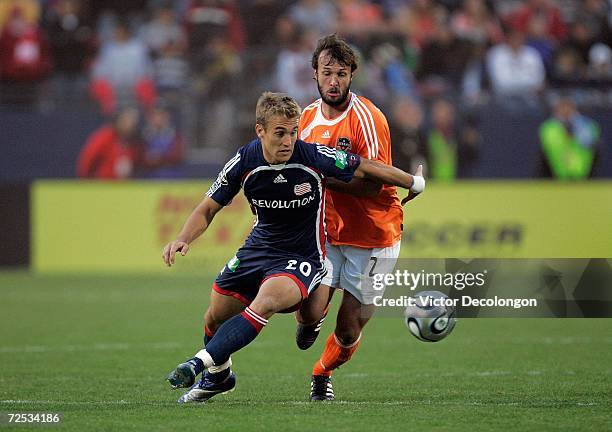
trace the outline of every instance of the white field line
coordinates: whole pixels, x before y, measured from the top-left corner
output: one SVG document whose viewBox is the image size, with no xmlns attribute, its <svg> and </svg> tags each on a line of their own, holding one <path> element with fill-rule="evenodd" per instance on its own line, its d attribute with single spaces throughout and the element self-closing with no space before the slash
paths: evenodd
<svg viewBox="0 0 612 432">
<path fill-rule="evenodd" d="M 598 403 L 589 401 L 581 402 L 545 401 L 521 402 L 502 402 L 468 401 L 462 402 L 431 400 L 399 401 L 346 401 L 338 400 L 324 404 L 330 406 L 334 405 L 375 406 L 399 406 L 432 405 L 438 406 L 442 405 L 451 406 L 516 406 L 540 408 L 543 407 L 576 406 L 580 407 L 585 406 L 598 406 Z M 176 402 L 172 401 L 165 402 L 153 401 L 135 401 L 119 400 L 97 401 L 64 401 L 42 400 L 21 400 L 9 399 L 7 400 L 0 400 L 0 405 L 58 405 L 81 406 L 158 406 L 176 406 Z M 314 403 L 307 401 L 260 401 L 234 402 L 225 400 L 222 404 L 227 405 L 270 405 L 293 406 L 312 406 Z"/>
</svg>

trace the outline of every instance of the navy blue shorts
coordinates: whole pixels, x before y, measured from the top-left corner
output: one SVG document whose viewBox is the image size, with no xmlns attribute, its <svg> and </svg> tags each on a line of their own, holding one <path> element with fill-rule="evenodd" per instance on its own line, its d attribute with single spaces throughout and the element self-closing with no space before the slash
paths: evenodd
<svg viewBox="0 0 612 432">
<path fill-rule="evenodd" d="M 310 293 L 317 288 L 326 272 L 325 267 L 318 262 L 297 255 L 293 256 L 280 252 L 242 247 L 236 254 L 224 267 L 214 282 L 213 289 L 221 294 L 234 297 L 248 305 L 254 300 L 263 282 L 273 277 L 284 276 L 291 278 L 298 286 L 301 292 L 302 301 L 308 297 Z"/>
</svg>

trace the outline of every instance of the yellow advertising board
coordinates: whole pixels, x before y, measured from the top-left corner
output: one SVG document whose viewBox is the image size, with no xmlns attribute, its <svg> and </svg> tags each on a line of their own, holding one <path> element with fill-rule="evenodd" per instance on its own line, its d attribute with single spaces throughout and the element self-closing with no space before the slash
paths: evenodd
<svg viewBox="0 0 612 432">
<path fill-rule="evenodd" d="M 523 258 L 612 257 L 612 182 L 595 182 L 572 184 L 545 182 L 460 182 L 452 184 L 429 184 L 426 192 L 405 207 L 402 257 L 519 257 Z M 111 182 L 39 181 L 34 184 L 32 194 L 32 267 L 40 272 L 151 272 L 164 270 L 161 253 L 163 246 L 177 234 L 186 218 L 205 193 L 211 182 Z M 207 233 L 193 245 L 188 257 L 177 259 L 177 269 L 185 271 L 219 270 L 241 244 L 253 224 L 253 216 L 244 197 L 240 194 L 230 205 L 219 213 Z"/>
</svg>

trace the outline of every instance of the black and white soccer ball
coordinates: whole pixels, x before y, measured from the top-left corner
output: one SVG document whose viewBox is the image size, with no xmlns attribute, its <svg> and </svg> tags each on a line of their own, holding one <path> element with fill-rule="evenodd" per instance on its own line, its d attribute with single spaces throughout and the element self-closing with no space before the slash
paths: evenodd
<svg viewBox="0 0 612 432">
<path fill-rule="evenodd" d="M 414 305 L 410 305 L 406 308 L 404 313 L 406 325 L 412 334 L 421 341 L 432 342 L 440 341 L 450 334 L 456 325 L 455 308 L 451 303 L 446 295 L 437 291 L 424 291 L 413 295 Z"/>
</svg>

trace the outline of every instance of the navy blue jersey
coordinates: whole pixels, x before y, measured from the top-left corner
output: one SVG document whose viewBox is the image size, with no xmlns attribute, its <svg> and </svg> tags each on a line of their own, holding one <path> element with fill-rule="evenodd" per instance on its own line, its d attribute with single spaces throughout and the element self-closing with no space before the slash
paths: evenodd
<svg viewBox="0 0 612 432">
<path fill-rule="evenodd" d="M 360 157 L 324 146 L 297 141 L 292 156 L 285 164 L 271 165 L 264 159 L 261 141 L 257 139 L 238 150 L 237 154 L 226 164 L 209 190 L 206 194 L 221 205 L 225 206 L 234 198 L 241 187 L 256 216 L 256 222 L 244 246 L 265 251 L 295 254 L 323 264 L 325 237 L 325 211 L 324 206 L 326 177 L 333 177 L 345 182 L 350 182 L 360 162 Z"/>
</svg>

